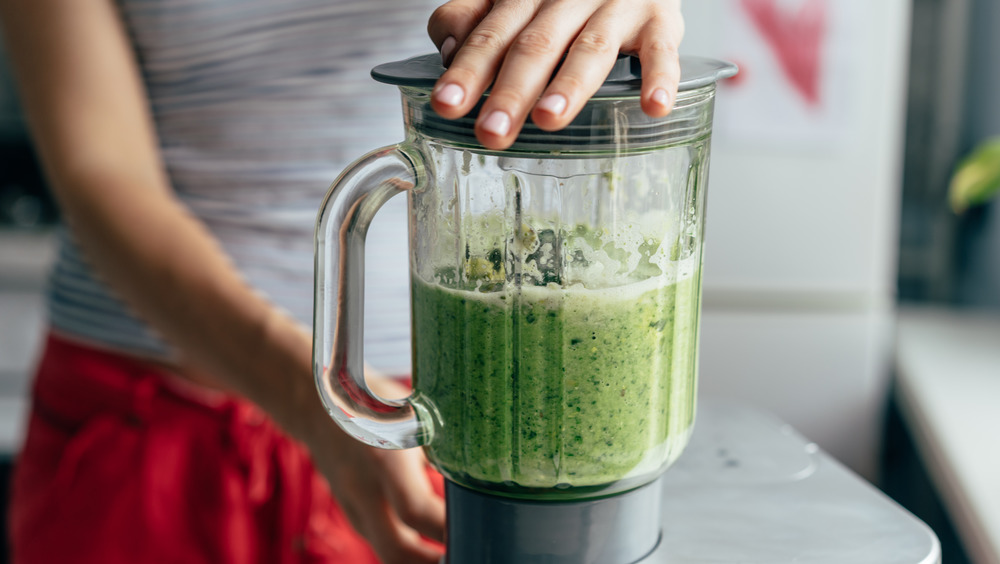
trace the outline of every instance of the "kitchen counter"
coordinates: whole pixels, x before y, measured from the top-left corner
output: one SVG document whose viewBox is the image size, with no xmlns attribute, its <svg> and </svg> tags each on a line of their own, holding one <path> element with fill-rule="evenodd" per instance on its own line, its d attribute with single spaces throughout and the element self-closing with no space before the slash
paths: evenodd
<svg viewBox="0 0 1000 564">
<path fill-rule="evenodd" d="M 972 561 L 978 564 L 1000 564 L 1000 451 L 997 447 L 1000 442 L 1000 411 L 996 408 L 1000 399 L 1000 314 L 947 308 L 919 307 L 903 307 L 899 313 L 896 361 L 897 375 L 897 397 L 905 421 L 913 435 L 918 451 Z"/>
</svg>

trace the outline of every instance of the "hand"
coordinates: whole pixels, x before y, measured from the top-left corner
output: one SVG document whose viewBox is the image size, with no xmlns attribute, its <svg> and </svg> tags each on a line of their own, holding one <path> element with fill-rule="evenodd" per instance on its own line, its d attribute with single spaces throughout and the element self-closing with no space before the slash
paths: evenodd
<svg viewBox="0 0 1000 564">
<path fill-rule="evenodd" d="M 443 543 L 445 516 L 444 500 L 434 492 L 427 473 L 427 463 L 421 450 L 384 450 L 368 446 L 350 437 L 324 412 L 318 416 L 317 432 L 307 442 L 317 468 L 328 480 L 331 490 L 345 514 L 359 533 L 367 539 L 384 564 L 438 564 L 443 554 L 443 550 L 421 537 Z M 369 382 L 380 396 L 387 397 L 406 397 L 410 391 L 390 381 L 379 383 L 377 379 L 369 377 Z"/>
<path fill-rule="evenodd" d="M 641 107 L 651 117 L 663 117 L 671 111 L 680 77 L 678 47 L 684 32 L 679 0 L 451 0 L 433 12 L 428 25 L 428 34 L 441 51 L 447 70 L 439 79 L 432 93 L 432 107 L 445 118 L 456 119 L 468 113 L 493 81 L 492 90 L 479 115 L 475 126 L 477 139 L 487 148 L 501 150 L 511 146 L 530 112 L 534 124 L 545 130 L 558 130 L 567 125 L 602 84 L 620 52 L 638 54 L 642 67 Z M 551 82 L 552 73 L 564 54 L 567 58 Z"/>
</svg>

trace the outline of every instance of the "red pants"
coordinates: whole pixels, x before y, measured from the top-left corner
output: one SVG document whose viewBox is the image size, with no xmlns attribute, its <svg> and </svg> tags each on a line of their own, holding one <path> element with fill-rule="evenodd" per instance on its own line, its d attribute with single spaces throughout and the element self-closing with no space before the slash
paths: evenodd
<svg viewBox="0 0 1000 564">
<path fill-rule="evenodd" d="M 181 390 L 147 363 L 50 337 L 37 375 L 26 444 L 16 462 L 10 519 L 14 564 L 90 563 L 99 564 L 173 563 L 198 564 L 376 563 L 375 555 L 342 514 L 303 447 L 280 432 L 260 411 L 246 402 L 226 397 L 216 402 L 203 401 Z"/>
</svg>

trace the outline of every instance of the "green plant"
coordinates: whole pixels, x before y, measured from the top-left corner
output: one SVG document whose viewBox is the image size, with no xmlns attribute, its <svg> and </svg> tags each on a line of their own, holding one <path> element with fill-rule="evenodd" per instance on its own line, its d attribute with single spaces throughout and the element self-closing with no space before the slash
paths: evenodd
<svg viewBox="0 0 1000 564">
<path fill-rule="evenodd" d="M 960 162 L 953 173 L 949 188 L 949 199 L 952 209 L 957 213 L 961 213 L 971 206 L 985 203 L 1000 191 L 1000 138 L 994 138 L 984 142 L 976 148 L 974 152 Z"/>
</svg>

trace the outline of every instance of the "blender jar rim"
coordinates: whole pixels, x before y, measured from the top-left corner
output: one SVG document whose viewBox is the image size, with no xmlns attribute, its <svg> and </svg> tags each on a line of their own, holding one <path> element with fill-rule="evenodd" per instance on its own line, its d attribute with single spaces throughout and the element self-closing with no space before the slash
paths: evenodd
<svg viewBox="0 0 1000 564">
<path fill-rule="evenodd" d="M 716 82 L 737 72 L 735 64 L 710 58 L 686 56 L 680 58 L 682 76 L 673 110 L 667 116 L 655 118 L 645 115 L 640 106 L 641 70 L 639 59 L 632 55 L 620 55 L 604 84 L 567 126 L 557 131 L 545 131 L 534 125 L 529 116 L 512 146 L 504 151 L 493 151 L 482 148 L 475 136 L 474 128 L 481 106 L 489 95 L 488 90 L 467 115 L 454 120 L 441 117 L 430 106 L 430 92 L 444 71 L 439 53 L 432 53 L 377 66 L 371 71 L 374 80 L 398 86 L 403 94 L 404 114 L 409 136 L 423 137 L 479 153 L 509 154 L 513 153 L 537 155 L 549 158 L 572 158 L 652 151 L 693 142 L 709 135 L 711 128 L 711 111 Z"/>
<path fill-rule="evenodd" d="M 372 69 L 371 75 L 376 81 L 401 87 L 412 87 L 430 90 L 446 69 L 442 64 L 439 52 L 412 57 L 404 60 L 381 64 Z M 737 66 L 730 62 L 706 57 L 683 55 L 680 59 L 681 76 L 678 86 L 678 92 L 684 92 L 712 85 L 723 79 L 734 76 L 738 71 Z M 639 58 L 629 54 L 619 54 L 614 66 L 603 84 L 591 98 L 599 99 L 638 96 L 641 90 L 641 67 Z M 490 94 L 488 89 L 483 96 Z"/>
</svg>

